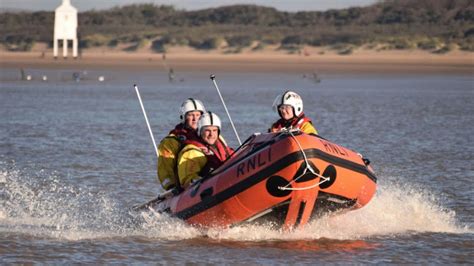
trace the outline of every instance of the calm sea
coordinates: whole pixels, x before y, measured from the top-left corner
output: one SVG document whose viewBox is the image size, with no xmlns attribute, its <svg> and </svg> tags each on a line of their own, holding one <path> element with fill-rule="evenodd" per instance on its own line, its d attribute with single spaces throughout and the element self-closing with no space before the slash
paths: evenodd
<svg viewBox="0 0 474 266">
<path fill-rule="evenodd" d="M 274 98 L 285 89 L 293 89 L 303 96 L 305 112 L 313 121 L 322 136 L 368 157 L 379 177 L 377 194 L 367 206 L 357 211 L 313 221 L 304 229 L 291 232 L 274 231 L 264 227 L 253 226 L 204 230 L 189 226 L 179 220 L 155 213 L 131 213 L 128 208 L 152 198 L 161 191 L 156 179 L 156 157 L 136 95 L 132 85 L 138 83 L 156 140 L 161 139 L 179 120 L 179 104 L 187 97 L 202 99 L 208 109 L 219 114 L 224 123 L 223 133 L 230 145 L 236 148 L 237 142 L 208 72 L 176 72 L 177 82 L 170 83 L 164 71 L 99 71 L 26 69 L 33 81 L 19 81 L 20 70 L 2 68 L 0 76 L 0 260 L 2 264 L 33 263 L 51 264 L 74 263 L 172 264 L 195 263 L 224 264 L 407 263 L 435 264 L 471 263 L 474 256 L 474 76 L 448 75 L 320 75 L 322 81 L 317 83 L 299 74 L 271 73 L 217 72 L 217 81 L 242 140 L 255 132 L 264 132 L 277 117 L 271 107 Z M 72 79 L 74 71 L 78 71 L 82 79 L 78 83 Z M 45 74 L 49 81 L 40 81 Z M 98 77 L 103 76 L 105 81 L 99 82 Z"/>
</svg>

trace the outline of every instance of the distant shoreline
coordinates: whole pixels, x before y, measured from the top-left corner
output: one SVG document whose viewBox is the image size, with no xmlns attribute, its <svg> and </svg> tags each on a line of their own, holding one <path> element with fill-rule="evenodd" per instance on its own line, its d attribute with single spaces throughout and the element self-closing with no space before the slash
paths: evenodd
<svg viewBox="0 0 474 266">
<path fill-rule="evenodd" d="M 349 55 L 340 55 L 333 52 L 314 49 L 309 49 L 306 55 L 290 54 L 274 51 L 245 52 L 236 54 L 227 54 L 217 51 L 203 52 L 181 47 L 168 50 L 164 59 L 162 54 L 147 51 L 127 52 L 100 50 L 87 50 L 83 52 L 82 57 L 74 60 L 69 53 L 69 59 L 58 58 L 54 61 L 51 51 L 12 52 L 0 51 L 0 68 L 36 68 L 59 69 L 104 69 L 113 70 L 117 69 L 166 71 L 169 67 L 181 71 L 207 71 L 256 72 L 297 73 L 350 74 L 440 74 L 474 74 L 474 54 L 469 52 L 456 51 L 445 54 L 434 54 L 418 50 L 408 51 L 385 51 L 361 50 Z"/>
</svg>

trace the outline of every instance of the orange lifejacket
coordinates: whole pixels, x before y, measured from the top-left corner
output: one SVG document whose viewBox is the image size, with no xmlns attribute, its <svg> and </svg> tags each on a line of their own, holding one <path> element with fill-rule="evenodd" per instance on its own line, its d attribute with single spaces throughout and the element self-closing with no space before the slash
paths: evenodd
<svg viewBox="0 0 474 266">
<path fill-rule="evenodd" d="M 224 143 L 220 137 L 219 137 L 214 145 L 210 145 L 202 142 L 200 139 L 196 140 L 185 140 L 185 145 L 191 144 L 199 148 L 204 154 L 206 156 L 207 162 L 204 168 L 201 171 L 199 175 L 204 176 L 220 166 L 224 162 L 230 157 L 233 152 L 233 149 L 229 147 Z"/>
<path fill-rule="evenodd" d="M 299 117 L 295 117 L 289 120 L 285 120 L 281 118 L 276 122 L 274 123 L 269 131 L 270 132 L 278 132 L 283 128 L 287 128 L 300 129 L 303 124 L 307 122 L 312 123 L 311 120 L 302 113 Z"/>
</svg>

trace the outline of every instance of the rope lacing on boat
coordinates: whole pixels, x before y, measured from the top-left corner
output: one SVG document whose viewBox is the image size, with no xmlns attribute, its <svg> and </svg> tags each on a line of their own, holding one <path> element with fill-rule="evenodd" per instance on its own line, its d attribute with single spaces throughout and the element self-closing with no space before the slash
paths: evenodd
<svg viewBox="0 0 474 266">
<path fill-rule="evenodd" d="M 321 175 L 316 172 L 309 163 L 308 159 L 301 145 L 296 137 L 293 133 L 295 131 L 299 131 L 299 129 L 295 130 L 284 130 L 283 132 L 288 134 L 294 139 L 298 146 L 303 156 L 305 163 L 305 168 L 301 175 L 295 178 L 286 185 L 282 187 L 282 186 L 277 187 L 280 190 L 290 190 L 294 191 L 298 190 L 298 191 L 311 189 L 316 187 L 330 180 L 330 178 Z M 305 175 L 308 171 L 312 174 L 322 179 L 321 181 L 317 183 L 307 187 L 302 187 L 296 188 L 288 187 L 292 184 L 298 180 Z"/>
</svg>

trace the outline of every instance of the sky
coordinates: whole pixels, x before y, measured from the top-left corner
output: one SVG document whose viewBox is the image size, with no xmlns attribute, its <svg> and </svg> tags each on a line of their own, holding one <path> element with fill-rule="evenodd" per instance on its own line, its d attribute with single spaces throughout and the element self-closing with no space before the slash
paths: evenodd
<svg viewBox="0 0 474 266">
<path fill-rule="evenodd" d="M 158 5 L 172 5 L 179 9 L 194 10 L 237 4 L 253 4 L 274 7 L 282 11 L 310 11 L 317 10 L 322 11 L 330 9 L 337 9 L 358 6 L 365 6 L 377 2 L 377 0 L 260 0 L 256 1 L 240 0 L 173 0 L 175 1 L 165 0 L 70 0 L 72 5 L 76 7 L 80 12 L 93 9 L 99 10 L 119 6 L 141 3 L 152 3 Z M 62 3 L 62 0 L 0 0 L 0 8 L 4 10 L 16 9 L 37 11 L 40 10 L 53 10 Z"/>
</svg>

